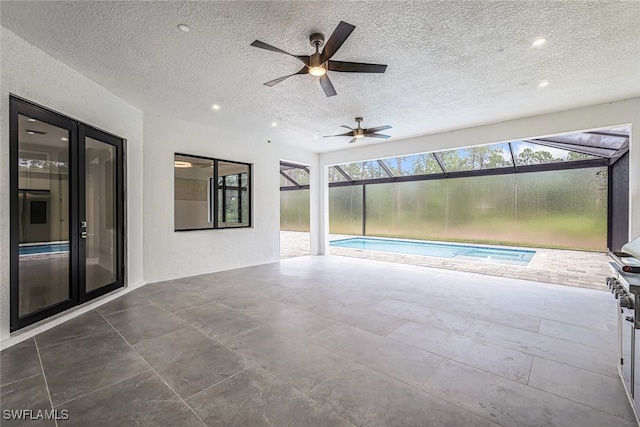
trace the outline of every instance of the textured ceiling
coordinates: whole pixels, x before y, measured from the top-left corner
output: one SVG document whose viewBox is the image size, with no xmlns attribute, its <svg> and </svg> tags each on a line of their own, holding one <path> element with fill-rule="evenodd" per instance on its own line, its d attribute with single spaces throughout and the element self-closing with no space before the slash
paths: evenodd
<svg viewBox="0 0 640 427">
<path fill-rule="evenodd" d="M 364 116 L 363 128 L 389 124 L 391 140 L 362 139 L 357 144 L 391 144 L 398 139 L 632 97 L 640 96 L 640 2 L 559 2 L 539 1 L 357 2 L 268 2 L 96 2 L 16 2 L 2 1 L 2 25 L 147 112 L 163 114 L 225 130 L 235 128 L 239 137 L 248 142 L 264 143 L 268 140 L 320 152 L 350 148 L 349 137 L 324 139 L 320 136 L 344 132 L 338 125 L 355 125 L 353 117 Z M 314 76 L 294 76 L 271 89 L 261 83 L 299 70 L 297 59 L 248 46 L 255 38 L 295 54 L 312 54 L 308 38 L 311 32 L 322 32 L 328 38 L 341 19 L 357 27 L 333 59 L 388 64 L 386 74 L 360 74 L 328 72 L 339 95 L 327 99 Z M 549 39 L 543 48 L 531 48 L 531 42 L 540 36 Z M 176 29 L 180 22 L 191 26 L 189 34 Z M 552 84 L 542 90 L 537 84 L 546 79 Z M 210 109 L 213 103 L 221 105 L 220 112 Z"/>
</svg>

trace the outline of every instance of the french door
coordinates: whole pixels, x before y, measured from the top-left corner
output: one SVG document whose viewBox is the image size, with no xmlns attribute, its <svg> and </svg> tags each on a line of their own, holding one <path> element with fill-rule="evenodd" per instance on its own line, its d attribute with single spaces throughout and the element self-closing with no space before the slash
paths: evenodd
<svg viewBox="0 0 640 427">
<path fill-rule="evenodd" d="M 124 261 L 123 140 L 117 137 L 23 100 L 10 97 L 11 217 L 11 331 L 16 330 L 104 294 L 124 285 Z"/>
</svg>

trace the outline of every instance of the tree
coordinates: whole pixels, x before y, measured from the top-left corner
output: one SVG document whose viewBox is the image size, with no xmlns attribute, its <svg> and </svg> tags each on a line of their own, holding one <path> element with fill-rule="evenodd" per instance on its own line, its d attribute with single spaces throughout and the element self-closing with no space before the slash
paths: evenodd
<svg viewBox="0 0 640 427">
<path fill-rule="evenodd" d="M 443 161 L 446 171 L 454 171 L 464 169 L 464 165 L 462 160 L 459 155 L 457 150 L 441 152 L 440 155 Z"/>
<path fill-rule="evenodd" d="M 288 171 L 288 175 L 299 184 L 302 185 L 308 185 L 309 183 L 309 174 L 305 169 L 299 168 L 295 168 Z"/>
<path fill-rule="evenodd" d="M 412 169 L 412 174 L 417 175 L 424 174 L 439 173 L 443 172 L 439 165 L 435 159 L 432 154 L 421 154 L 413 156 Z"/>
<path fill-rule="evenodd" d="M 518 156 L 517 160 L 519 165 L 531 165 L 538 164 L 551 163 L 564 160 L 559 158 L 555 158 L 550 152 L 542 150 L 540 151 L 534 151 L 529 148 L 525 148 Z"/>
<path fill-rule="evenodd" d="M 587 154 L 575 152 L 572 151 L 568 153 L 566 161 L 567 160 L 568 161 L 589 160 L 594 158 L 594 156 Z"/>
<path fill-rule="evenodd" d="M 468 155 L 467 166 L 473 169 L 487 169 L 511 166 L 511 162 L 504 157 L 503 152 L 503 148 L 500 146 L 490 147 L 492 146 L 481 146 L 479 147 L 474 147 L 467 149 Z"/>
<path fill-rule="evenodd" d="M 329 170 L 329 182 L 335 182 L 344 181 L 345 179 L 343 175 L 334 167 L 330 167 Z"/>
</svg>

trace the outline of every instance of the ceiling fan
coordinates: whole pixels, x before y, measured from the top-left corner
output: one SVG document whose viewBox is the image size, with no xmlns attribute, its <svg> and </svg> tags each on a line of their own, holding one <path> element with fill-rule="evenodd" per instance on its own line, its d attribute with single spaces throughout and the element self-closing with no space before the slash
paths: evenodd
<svg viewBox="0 0 640 427">
<path fill-rule="evenodd" d="M 363 129 L 361 126 L 361 122 L 363 121 L 363 117 L 356 117 L 355 119 L 357 123 L 357 128 L 354 129 L 346 125 L 341 125 L 341 127 L 347 128 L 352 131 L 342 134 L 324 136 L 325 138 L 328 137 L 349 136 L 353 137 L 348 143 L 355 143 L 359 139 L 365 137 L 388 139 L 391 136 L 375 133 L 387 129 L 391 129 L 392 127 L 388 125 L 380 126 L 367 129 Z"/>
<path fill-rule="evenodd" d="M 336 28 L 325 44 L 325 38 L 323 34 L 319 33 L 310 34 L 310 41 L 312 46 L 315 47 L 315 53 L 311 55 L 294 55 L 255 39 L 251 46 L 291 56 L 300 60 L 305 65 L 298 72 L 266 82 L 264 85 L 271 87 L 283 81 L 292 76 L 300 74 L 310 74 L 319 78 L 320 84 L 327 97 L 334 96 L 337 94 L 326 71 L 369 73 L 384 73 L 386 69 L 387 65 L 337 61 L 331 59 L 356 27 L 345 22 L 341 21 Z M 319 50 L 324 45 L 322 52 Z"/>
</svg>

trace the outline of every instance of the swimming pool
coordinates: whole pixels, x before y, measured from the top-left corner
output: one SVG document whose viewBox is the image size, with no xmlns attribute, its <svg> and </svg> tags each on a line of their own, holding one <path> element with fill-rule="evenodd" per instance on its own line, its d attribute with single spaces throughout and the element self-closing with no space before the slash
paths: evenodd
<svg viewBox="0 0 640 427">
<path fill-rule="evenodd" d="M 19 255 L 33 255 L 53 253 L 69 252 L 69 242 L 57 242 L 55 243 L 44 243 L 24 244 L 20 245 L 19 250 Z"/>
<path fill-rule="evenodd" d="M 363 237 L 357 237 L 330 241 L 331 246 L 398 253 L 454 259 L 458 259 L 503 264 L 526 266 L 535 254 L 535 250 L 526 250 L 496 247 L 443 243 Z"/>
</svg>

